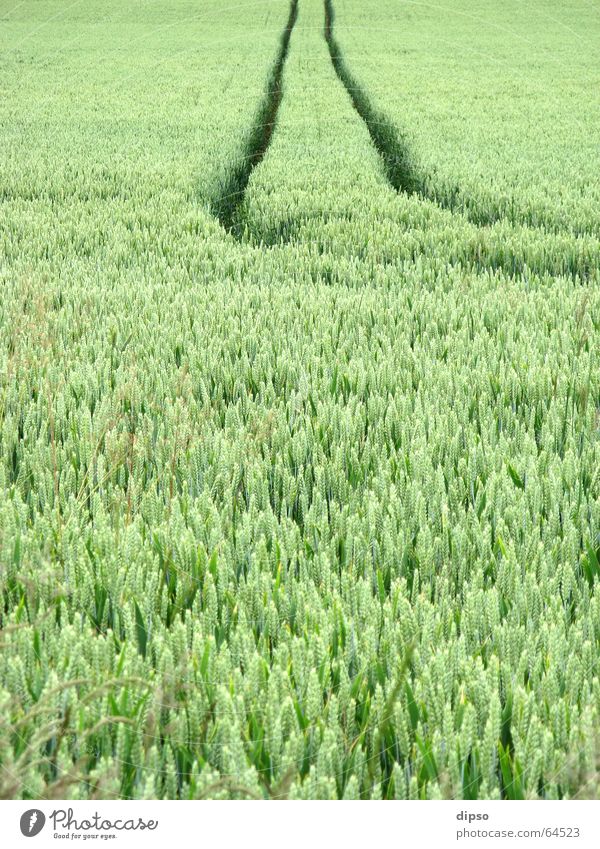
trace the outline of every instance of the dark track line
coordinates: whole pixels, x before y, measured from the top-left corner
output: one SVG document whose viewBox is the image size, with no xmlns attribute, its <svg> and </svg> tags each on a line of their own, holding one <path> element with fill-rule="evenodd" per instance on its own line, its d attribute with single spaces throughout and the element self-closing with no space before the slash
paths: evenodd
<svg viewBox="0 0 600 849">
<path fill-rule="evenodd" d="M 367 94 L 350 72 L 333 34 L 334 15 L 333 0 L 325 0 L 325 23 L 324 34 L 335 71 L 351 99 L 354 108 L 365 124 L 382 161 L 388 182 L 394 190 L 415 195 L 470 221 L 483 230 L 489 222 L 474 221 L 467 211 L 455 209 L 455 204 L 435 197 L 424 189 L 424 177 L 417 170 L 407 142 L 395 126 L 384 114 L 373 107 Z M 246 142 L 243 156 L 236 168 L 224 182 L 224 191 L 212 204 L 213 212 L 226 230 L 239 240 L 244 237 L 244 205 L 245 194 L 252 171 L 264 158 L 272 139 L 283 94 L 283 74 L 293 29 L 297 20 L 299 0 L 291 0 L 288 20 L 280 38 L 280 45 L 275 62 L 269 74 L 266 93 L 259 107 Z M 511 255 L 501 256 L 485 245 L 465 247 L 465 255 L 456 259 L 482 272 L 501 270 L 511 276 L 528 270 L 532 273 L 578 275 L 583 280 L 589 278 L 591 271 L 580 258 L 573 269 L 563 268 L 547 259 L 529 269 L 520 257 Z M 279 243 L 293 241 L 295 237 L 289 232 L 269 235 L 263 243 L 263 247 L 272 247 Z"/>
<path fill-rule="evenodd" d="M 355 109 L 366 125 L 372 140 L 382 160 L 388 181 L 395 190 L 417 195 L 423 199 L 464 218 L 480 228 L 486 227 L 498 222 L 506 221 L 515 227 L 524 227 L 556 235 L 566 235 L 576 238 L 598 235 L 593 231 L 583 230 L 567 231 L 557 226 L 541 226 L 518 216 L 511 217 L 505 210 L 496 212 L 474 209 L 468 204 L 468 198 L 462 197 L 467 203 L 462 204 L 460 186 L 456 185 L 449 195 L 438 191 L 429 182 L 426 174 L 420 171 L 410 149 L 409 142 L 395 124 L 381 111 L 374 107 L 366 91 L 350 71 L 340 47 L 334 36 L 334 26 L 335 14 L 332 0 L 324 0 L 325 14 L 324 36 L 328 46 L 332 63 L 338 77 L 344 86 Z"/>
<path fill-rule="evenodd" d="M 274 64 L 269 75 L 266 94 L 260 105 L 246 144 L 242 162 L 229 177 L 221 196 L 213 204 L 213 210 L 221 223 L 227 231 L 239 237 L 241 228 L 238 212 L 243 202 L 246 189 L 252 172 L 263 159 L 270 144 L 276 124 L 278 111 L 283 95 L 282 76 L 288 54 L 291 35 L 298 16 L 298 0 L 291 0 L 288 20 L 281 36 L 279 50 Z"/>
<path fill-rule="evenodd" d="M 325 10 L 325 23 L 324 34 L 334 69 L 349 95 L 355 109 L 366 125 L 374 144 L 382 159 L 388 181 L 395 190 L 413 193 L 418 191 L 421 182 L 415 170 L 407 141 L 399 134 L 397 129 L 387 117 L 373 107 L 367 94 L 350 72 L 344 60 L 342 52 L 333 34 L 333 27 L 335 15 L 332 0 L 324 0 Z"/>
</svg>

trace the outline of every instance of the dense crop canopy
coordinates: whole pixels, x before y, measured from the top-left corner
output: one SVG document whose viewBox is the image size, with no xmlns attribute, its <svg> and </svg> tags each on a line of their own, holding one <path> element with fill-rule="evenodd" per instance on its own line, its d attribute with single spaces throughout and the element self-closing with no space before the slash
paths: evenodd
<svg viewBox="0 0 600 849">
<path fill-rule="evenodd" d="M 598 113 L 588 112 L 589 63 L 571 44 L 570 77 L 547 115 L 546 46 L 569 40 L 558 23 L 536 54 L 505 38 L 499 7 L 479 11 L 492 22 L 477 53 L 466 49 L 474 22 L 460 2 L 446 47 L 435 12 L 415 4 L 305 1 L 235 4 L 92 1 L 84 6 L 27 0 L 8 15 L 0 39 L 4 95 L 0 108 L 0 311 L 0 796 L 19 797 L 557 798 L 597 795 L 600 619 L 600 284 L 595 182 L 589 137 Z M 385 117 L 395 144 L 406 137 L 420 183 L 410 193 L 395 185 L 371 124 L 374 113 Z M 529 99 L 518 99 L 511 64 L 517 59 Z M 538 27 L 535 10 L 511 0 L 504 4 Z M 497 122 L 502 103 L 514 109 L 510 124 Z M 405 47 L 394 49 L 400 17 Z"/>
</svg>

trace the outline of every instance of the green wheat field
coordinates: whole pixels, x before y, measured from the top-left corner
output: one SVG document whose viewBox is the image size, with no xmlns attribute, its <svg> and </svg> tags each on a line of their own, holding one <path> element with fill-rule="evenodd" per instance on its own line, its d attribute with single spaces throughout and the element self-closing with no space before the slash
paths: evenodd
<svg viewBox="0 0 600 849">
<path fill-rule="evenodd" d="M 600 797 L 600 11 L 596 0 L 231 0 L 0 0 L 0 798 L 520 799 Z"/>
</svg>

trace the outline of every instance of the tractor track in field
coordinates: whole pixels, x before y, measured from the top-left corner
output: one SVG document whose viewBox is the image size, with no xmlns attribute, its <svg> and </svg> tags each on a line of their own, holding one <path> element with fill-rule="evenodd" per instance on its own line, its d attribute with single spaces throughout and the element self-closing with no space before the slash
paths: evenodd
<svg viewBox="0 0 600 849">
<path fill-rule="evenodd" d="M 375 107 L 365 89 L 351 72 L 339 44 L 334 37 L 335 12 L 332 0 L 324 0 L 325 17 L 324 32 L 332 63 L 337 75 L 347 92 L 356 111 L 367 127 L 373 143 L 381 157 L 388 182 L 395 191 L 417 195 L 421 198 L 466 219 L 479 228 L 488 227 L 496 223 L 506 221 L 514 227 L 523 227 L 556 236 L 565 235 L 576 238 L 596 235 L 594 231 L 582 230 L 568 231 L 562 228 L 535 224 L 519 217 L 513 219 L 505 212 L 487 212 L 460 205 L 460 186 L 455 186 L 451 197 L 440 196 L 435 190 L 427 189 L 428 177 L 419 170 L 408 141 L 385 113 Z"/>
<path fill-rule="evenodd" d="M 274 64 L 269 75 L 266 94 L 261 102 L 246 143 L 241 163 L 229 177 L 220 198 L 214 203 L 214 211 L 224 228 L 239 238 L 242 223 L 238 216 L 252 172 L 262 161 L 269 147 L 277 121 L 277 116 L 283 95 L 283 71 L 289 51 L 291 36 L 298 17 L 298 0 L 291 0 L 288 19 L 281 36 L 279 50 Z"/>
<path fill-rule="evenodd" d="M 373 143 L 382 159 L 388 181 L 395 190 L 409 193 L 418 192 L 420 180 L 415 170 L 408 145 L 401 137 L 396 128 L 387 117 L 374 108 L 368 96 L 350 71 L 344 59 L 343 54 L 333 34 L 335 14 L 332 0 L 324 0 L 325 12 L 325 22 L 324 33 L 333 66 L 337 75 L 347 92 L 356 111 L 367 127 Z"/>
<path fill-rule="evenodd" d="M 366 126 L 374 145 L 380 156 L 388 183 L 395 191 L 416 196 L 426 202 L 431 203 L 474 225 L 483 233 L 491 224 L 466 210 L 457 209 L 455 204 L 437 197 L 424 189 L 425 179 L 417 168 L 408 143 L 396 126 L 386 115 L 374 107 L 368 95 L 350 71 L 334 35 L 334 14 L 333 0 L 324 0 L 325 16 L 324 35 L 335 72 L 350 98 L 355 110 Z M 263 160 L 272 140 L 283 95 L 283 74 L 290 47 L 291 36 L 298 18 L 299 0 L 291 0 L 288 19 L 281 35 L 278 53 L 269 74 L 265 93 L 249 131 L 239 163 L 223 182 L 219 198 L 212 203 L 212 210 L 226 231 L 239 241 L 246 241 L 244 200 L 252 172 Z M 455 257 L 453 262 L 459 262 L 480 272 L 494 272 L 500 270 L 511 276 L 528 271 L 535 274 L 578 276 L 584 282 L 591 273 L 586 259 L 576 258 L 573 268 L 566 268 L 544 256 L 529 267 L 523 258 L 508 250 L 504 256 L 484 245 L 465 246 L 464 256 Z M 287 222 L 288 226 L 278 233 L 248 235 L 250 241 L 267 249 L 296 241 L 293 222 Z M 526 224 L 513 223 L 514 227 L 530 227 Z M 560 237 L 560 233 L 548 232 L 548 236 Z M 506 216 L 498 215 L 496 221 L 507 220 Z M 531 227 L 536 232 L 544 228 Z M 302 226 L 299 219 L 297 229 Z"/>
</svg>

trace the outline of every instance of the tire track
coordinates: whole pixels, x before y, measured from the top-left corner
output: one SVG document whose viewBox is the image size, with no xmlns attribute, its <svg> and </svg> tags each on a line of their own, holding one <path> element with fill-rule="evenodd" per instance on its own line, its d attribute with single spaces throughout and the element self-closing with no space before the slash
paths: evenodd
<svg viewBox="0 0 600 849">
<path fill-rule="evenodd" d="M 551 233 L 524 225 L 512 225 L 510 233 L 495 235 L 488 222 L 475 221 L 464 211 L 456 209 L 455 205 L 431 196 L 425 189 L 425 179 L 417 168 L 408 143 L 389 118 L 374 108 L 367 94 L 351 74 L 333 34 L 334 17 L 333 0 L 325 0 L 325 39 L 335 72 L 351 100 L 353 107 L 365 125 L 382 162 L 388 183 L 396 191 L 435 205 L 451 214 L 455 221 L 463 221 L 467 228 L 462 246 L 447 244 L 448 262 L 484 273 L 501 271 L 511 277 L 519 274 L 550 275 L 566 275 L 584 282 L 593 276 L 593 256 L 598 240 L 576 239 L 565 244 L 566 234 Z M 278 232 L 263 233 L 254 239 L 246 234 L 246 219 L 245 197 L 252 171 L 262 162 L 272 140 L 283 95 L 283 74 L 290 47 L 291 35 L 299 15 L 299 0 L 292 0 L 287 22 L 280 38 L 279 50 L 268 77 L 266 90 L 237 163 L 222 182 L 222 190 L 212 205 L 212 211 L 226 230 L 238 241 L 269 249 L 303 240 L 304 220 L 291 217 Z M 412 249 L 419 255 L 428 251 L 426 240 L 421 244 L 415 244 Z M 390 255 L 383 260 L 383 265 L 393 264 L 396 260 Z M 527 236 L 527 244 L 523 245 L 513 235 Z"/>
<path fill-rule="evenodd" d="M 240 163 L 227 177 L 221 195 L 213 204 L 213 212 L 227 231 L 239 238 L 242 223 L 239 219 L 238 212 L 243 202 L 247 186 L 252 172 L 263 159 L 270 144 L 276 124 L 278 111 L 283 95 L 283 71 L 288 54 L 291 35 L 298 17 L 298 0 L 291 0 L 289 16 L 280 39 L 280 47 L 274 64 L 269 75 L 266 94 L 259 106 L 255 120 L 250 131 Z"/>
<path fill-rule="evenodd" d="M 382 113 L 374 108 L 366 92 L 354 77 L 346 64 L 341 50 L 333 34 L 333 27 L 335 15 L 332 0 L 324 0 L 325 10 L 325 23 L 324 34 L 328 47 L 332 63 L 337 75 L 347 92 L 355 109 L 366 125 L 372 140 L 383 161 L 385 171 L 388 181 L 395 190 L 410 193 L 419 192 L 422 181 L 417 173 L 407 140 L 400 134 L 394 124 Z"/>
<path fill-rule="evenodd" d="M 385 113 L 375 108 L 367 92 L 349 69 L 340 46 L 334 35 L 335 12 L 332 0 L 324 0 L 325 14 L 324 36 L 328 46 L 332 63 L 338 77 L 344 86 L 355 109 L 366 125 L 372 140 L 382 160 L 388 181 L 395 190 L 417 195 L 421 198 L 464 218 L 479 228 L 489 227 L 494 224 L 506 221 L 514 227 L 524 227 L 547 234 L 564 235 L 574 238 L 596 237 L 596 232 L 585 230 L 569 232 L 559 227 L 545 226 L 523 219 L 510 217 L 506 211 L 494 211 L 479 210 L 468 203 L 461 203 L 461 190 L 459 185 L 445 191 L 431 184 L 427 175 L 419 169 L 407 138 Z M 468 201 L 467 196 L 462 196 L 462 201 Z"/>
</svg>

